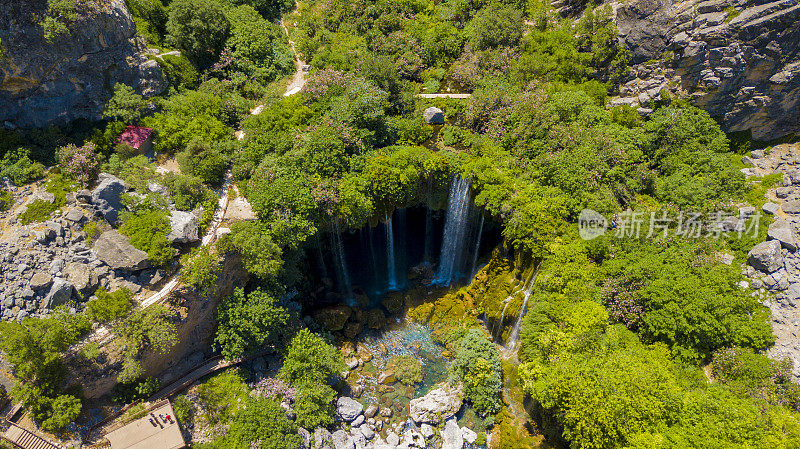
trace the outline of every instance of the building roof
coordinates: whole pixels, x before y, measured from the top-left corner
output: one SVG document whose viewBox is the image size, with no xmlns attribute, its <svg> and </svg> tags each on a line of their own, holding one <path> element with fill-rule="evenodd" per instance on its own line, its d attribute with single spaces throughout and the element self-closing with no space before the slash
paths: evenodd
<svg viewBox="0 0 800 449">
<path fill-rule="evenodd" d="M 149 128 L 136 126 L 127 126 L 125 130 L 118 138 L 117 143 L 124 144 L 136 149 L 139 149 L 141 145 L 148 140 L 153 132 L 153 130 Z"/>
<path fill-rule="evenodd" d="M 177 421 L 172 407 L 169 401 L 165 401 L 160 405 L 152 410 L 145 416 L 105 435 L 105 437 L 110 443 L 112 449 L 180 449 L 185 447 L 185 442 Z M 162 420 L 158 415 L 170 416 L 172 420 Z M 154 415 L 158 424 L 154 425 L 151 420 Z"/>
</svg>

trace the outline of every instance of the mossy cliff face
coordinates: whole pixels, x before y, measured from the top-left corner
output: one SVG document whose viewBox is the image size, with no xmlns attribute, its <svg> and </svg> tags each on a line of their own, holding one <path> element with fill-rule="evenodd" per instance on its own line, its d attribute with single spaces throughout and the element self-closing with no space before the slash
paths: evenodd
<svg viewBox="0 0 800 449">
<path fill-rule="evenodd" d="M 0 3 L 0 124 L 8 128 L 21 127 L 25 128 L 64 124 L 79 118 L 94 120 L 101 117 L 103 106 L 110 97 L 114 83 L 125 83 L 146 96 L 161 93 L 166 87 L 162 71 L 156 62 L 146 59 L 144 41 L 137 35 L 135 25 L 123 0 L 90 0 L 75 3 L 74 20 L 65 21 L 67 32 L 47 40 L 42 24 L 47 16 L 47 2 L 43 0 L 5 0 Z"/>
<path fill-rule="evenodd" d="M 486 326 L 496 331 L 496 337 L 504 338 L 509 327 L 515 320 L 521 309 L 523 297 L 522 288 L 533 273 L 533 268 L 523 261 L 507 259 L 496 251 L 487 265 L 477 273 L 469 285 L 445 295 L 432 302 L 427 302 L 409 310 L 408 316 L 418 321 L 429 324 L 433 328 L 471 326 L 481 325 L 481 318 L 485 318 Z"/>
</svg>

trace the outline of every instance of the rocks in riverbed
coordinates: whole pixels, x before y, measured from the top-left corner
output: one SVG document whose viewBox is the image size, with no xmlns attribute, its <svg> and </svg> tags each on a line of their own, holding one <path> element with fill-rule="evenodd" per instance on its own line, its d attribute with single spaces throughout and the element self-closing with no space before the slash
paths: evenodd
<svg viewBox="0 0 800 449">
<path fill-rule="evenodd" d="M 356 401 L 348 397 L 340 397 L 337 401 L 337 414 L 344 422 L 353 422 L 363 411 L 363 405 Z"/>
<path fill-rule="evenodd" d="M 314 436 L 314 449 L 333 449 L 333 441 L 332 434 L 326 429 L 320 427 L 315 429 Z"/>
<path fill-rule="evenodd" d="M 450 419 L 446 421 L 442 434 L 442 445 L 441 449 L 462 449 L 464 445 L 464 440 L 462 434 L 462 432 L 455 419 Z"/>
<path fill-rule="evenodd" d="M 463 389 L 463 385 L 452 386 L 446 383 L 440 383 L 424 397 L 411 400 L 410 405 L 410 415 L 413 420 L 418 423 L 424 423 L 437 424 L 448 419 L 457 413 L 461 408 L 464 396 Z"/>
<path fill-rule="evenodd" d="M 315 321 L 325 329 L 333 332 L 342 330 L 350 317 L 352 313 L 352 309 L 345 305 L 338 305 L 322 309 L 314 313 L 313 318 Z"/>
</svg>

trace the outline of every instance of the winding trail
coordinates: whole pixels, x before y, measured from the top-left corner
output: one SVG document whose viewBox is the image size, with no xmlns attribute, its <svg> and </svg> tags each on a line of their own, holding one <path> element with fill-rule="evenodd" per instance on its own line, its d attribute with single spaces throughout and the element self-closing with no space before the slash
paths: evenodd
<svg viewBox="0 0 800 449">
<path fill-rule="evenodd" d="M 283 16 L 280 21 L 280 24 L 286 35 L 290 46 L 295 56 L 295 61 L 296 71 L 283 96 L 286 97 L 294 95 L 300 92 L 304 86 L 306 81 L 305 76 L 306 73 L 304 69 L 306 65 L 304 61 L 301 60 L 298 52 L 297 51 L 295 42 L 291 40 L 288 30 L 285 25 Z M 296 11 L 298 6 L 295 1 L 295 7 L 292 12 Z"/>
</svg>

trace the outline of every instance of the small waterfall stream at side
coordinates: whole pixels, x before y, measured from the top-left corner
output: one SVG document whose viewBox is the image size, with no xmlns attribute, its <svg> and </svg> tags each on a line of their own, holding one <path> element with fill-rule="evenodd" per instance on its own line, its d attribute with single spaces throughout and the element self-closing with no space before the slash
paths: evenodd
<svg viewBox="0 0 800 449">
<path fill-rule="evenodd" d="M 397 290 L 398 286 L 397 284 L 395 256 L 394 237 L 392 218 L 387 213 L 385 224 L 387 248 L 387 268 L 388 288 L 390 291 Z"/>
<path fill-rule="evenodd" d="M 539 262 L 530 280 L 526 286 L 524 291 L 523 302 L 515 323 L 510 334 L 509 339 L 506 345 L 508 349 L 513 351 L 516 347 L 518 343 L 520 330 L 522 321 L 527 311 L 528 300 L 532 294 L 535 282 L 539 271 L 540 264 Z"/>
<path fill-rule="evenodd" d="M 439 266 L 434 283 L 448 287 L 457 271 L 457 264 L 461 264 L 461 257 L 463 252 L 464 238 L 467 226 L 470 195 L 470 180 L 458 177 L 451 184 L 448 200 L 448 206 L 440 257 Z"/>
<path fill-rule="evenodd" d="M 471 268 L 469 275 L 470 277 L 474 277 L 477 272 L 476 270 L 480 247 L 483 230 L 485 215 L 481 212 L 481 218 L 479 227 L 475 246 L 473 254 L 473 258 Z"/>
</svg>

